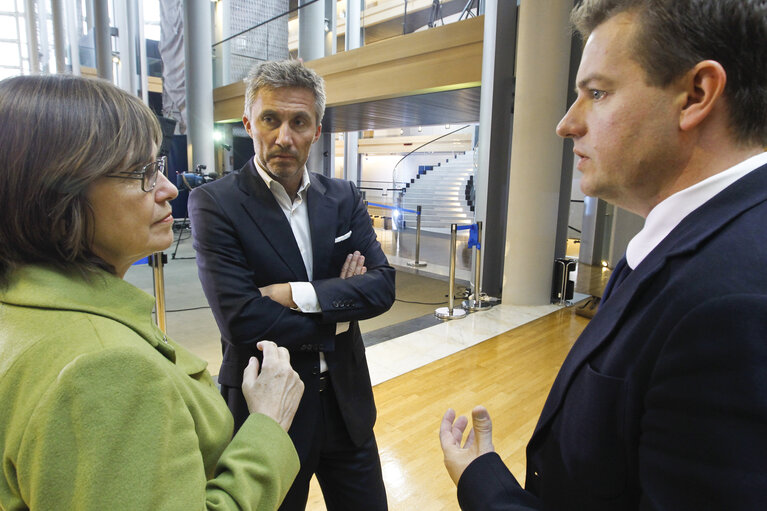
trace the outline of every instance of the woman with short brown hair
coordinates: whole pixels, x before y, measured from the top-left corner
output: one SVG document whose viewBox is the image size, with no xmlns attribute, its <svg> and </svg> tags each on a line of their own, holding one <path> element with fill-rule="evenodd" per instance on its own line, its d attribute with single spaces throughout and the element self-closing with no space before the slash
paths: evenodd
<svg viewBox="0 0 767 511">
<path fill-rule="evenodd" d="M 121 279 L 134 261 L 171 245 L 173 220 L 169 203 L 178 192 L 164 175 L 165 160 L 154 158 L 162 136 L 155 116 L 141 101 L 105 82 L 68 76 L 23 76 L 0 81 L 0 401 L 4 410 L 0 417 L 0 509 L 180 509 L 276 509 L 298 472 L 298 459 L 287 433 L 304 387 L 290 366 L 288 352 L 267 341 L 259 343 L 265 354 L 262 368 L 254 357 L 245 372 L 243 387 L 252 414 L 232 439 L 233 421 L 203 362 L 165 336 L 152 321 L 153 298 Z"/>
</svg>

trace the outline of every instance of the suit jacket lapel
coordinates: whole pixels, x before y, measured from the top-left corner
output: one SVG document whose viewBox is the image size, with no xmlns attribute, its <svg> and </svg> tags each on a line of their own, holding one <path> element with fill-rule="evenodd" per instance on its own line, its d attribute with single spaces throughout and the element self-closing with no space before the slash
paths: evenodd
<svg viewBox="0 0 767 511">
<path fill-rule="evenodd" d="M 334 276 L 328 274 L 332 254 L 335 243 L 336 229 L 338 210 L 338 201 L 333 197 L 326 195 L 326 188 L 314 174 L 310 172 L 310 185 L 307 196 L 309 220 L 312 243 L 314 278 L 324 278 Z"/>
<path fill-rule="evenodd" d="M 573 378 L 594 351 L 610 338 L 622 323 L 622 317 L 630 310 L 634 310 L 643 304 L 632 305 L 644 286 L 664 267 L 668 259 L 695 252 L 700 245 L 740 214 L 767 199 L 767 166 L 763 166 L 734 183 L 689 215 L 631 272 L 590 322 L 569 353 L 554 383 L 547 399 L 530 443 L 531 447 L 559 409 Z"/>
<path fill-rule="evenodd" d="M 290 225 L 278 203 L 256 170 L 252 159 L 240 170 L 240 188 L 248 197 L 242 203 L 243 208 L 275 252 L 292 272 L 297 281 L 308 281 L 306 269 Z"/>
</svg>

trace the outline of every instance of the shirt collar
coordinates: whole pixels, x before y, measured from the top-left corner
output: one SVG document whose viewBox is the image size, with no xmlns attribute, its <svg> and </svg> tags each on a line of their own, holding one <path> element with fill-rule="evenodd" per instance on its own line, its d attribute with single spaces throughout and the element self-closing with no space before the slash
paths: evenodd
<svg viewBox="0 0 767 511">
<path fill-rule="evenodd" d="M 283 185 L 269 175 L 254 158 L 254 165 L 258 173 L 273 194 L 277 191 L 280 191 L 286 195 L 287 193 Z M 303 200 L 305 197 L 305 193 L 311 183 L 308 171 L 305 164 L 302 170 L 302 181 L 297 192 L 297 197 Z"/>
<path fill-rule="evenodd" d="M 664 200 L 651 210 L 647 217 L 643 228 L 628 244 L 626 252 L 627 263 L 632 269 L 636 268 L 653 249 L 688 215 L 729 186 L 752 171 L 767 164 L 767 152 L 763 152 L 674 194 Z"/>
</svg>

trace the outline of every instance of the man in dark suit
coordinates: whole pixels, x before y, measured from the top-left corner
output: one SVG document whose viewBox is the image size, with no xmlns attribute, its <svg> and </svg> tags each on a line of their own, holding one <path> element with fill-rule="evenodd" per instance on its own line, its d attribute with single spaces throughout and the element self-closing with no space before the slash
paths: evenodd
<svg viewBox="0 0 767 511">
<path fill-rule="evenodd" d="M 195 189 L 188 199 L 200 279 L 222 335 L 223 360 L 218 379 L 238 427 L 247 416 L 247 407 L 240 389 L 243 370 L 250 356 L 259 354 L 255 343 L 265 338 L 291 350 L 291 363 L 305 384 L 305 392 L 289 433 L 301 459 L 301 469 L 280 510 L 304 510 L 311 476 L 316 473 L 328 510 L 387 509 L 379 457 L 373 431 L 376 412 L 362 339 L 357 322 L 388 311 L 394 300 L 394 272 L 382 251 L 359 193 L 352 183 L 307 172 L 305 165 L 310 148 L 320 135 L 325 99 L 323 79 L 297 61 L 265 62 L 251 72 L 247 80 L 244 126 L 253 140 L 256 155 L 244 167 L 226 177 Z"/>
<path fill-rule="evenodd" d="M 573 21 L 586 42 L 577 77 L 577 99 L 558 126 L 557 133 L 573 139 L 584 193 L 599 197 L 646 217 L 645 227 L 629 244 L 625 258 L 615 267 L 598 312 L 573 347 L 559 372 L 527 449 L 526 483 L 524 490 L 493 451 L 489 413 L 482 406 L 473 409 L 473 427 L 465 445 L 460 444 L 469 420 L 448 409 L 439 432 L 448 471 L 457 485 L 459 502 L 463 510 L 584 509 L 755 510 L 767 506 L 767 152 L 767 3 L 763 0 L 585 0 L 573 11 Z"/>
</svg>

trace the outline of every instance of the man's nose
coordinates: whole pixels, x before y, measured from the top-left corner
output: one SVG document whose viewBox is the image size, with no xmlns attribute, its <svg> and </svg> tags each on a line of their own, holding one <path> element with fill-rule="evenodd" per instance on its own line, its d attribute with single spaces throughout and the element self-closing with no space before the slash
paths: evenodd
<svg viewBox="0 0 767 511">
<path fill-rule="evenodd" d="M 585 124 L 581 121 L 577 100 L 569 109 L 556 127 L 556 132 L 560 137 L 567 138 L 573 138 L 581 136 L 585 133 Z"/>
<path fill-rule="evenodd" d="M 283 147 L 290 146 L 292 145 L 292 131 L 290 126 L 288 122 L 281 124 L 278 130 L 276 142 L 279 145 Z"/>
</svg>

